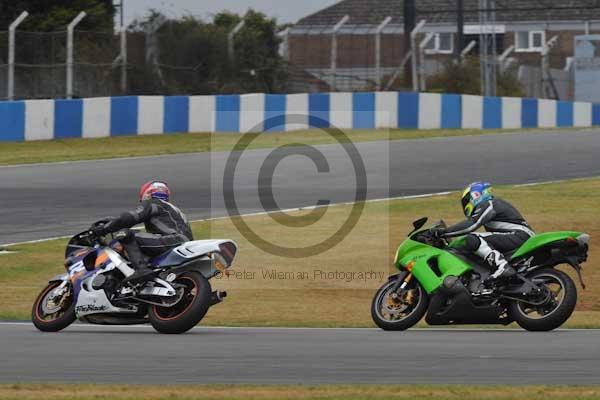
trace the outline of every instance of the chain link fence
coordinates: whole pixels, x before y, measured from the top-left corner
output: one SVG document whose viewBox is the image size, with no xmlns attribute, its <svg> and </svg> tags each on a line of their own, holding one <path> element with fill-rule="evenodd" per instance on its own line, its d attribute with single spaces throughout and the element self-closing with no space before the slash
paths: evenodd
<svg viewBox="0 0 600 400">
<path fill-rule="evenodd" d="M 404 31 L 402 25 L 388 24 L 377 39 L 378 25 L 343 26 L 335 35 L 332 26 L 297 26 L 288 34 L 286 54 L 290 66 L 300 71 L 290 81 L 295 89 L 307 91 L 341 91 L 412 90 L 412 77 L 411 54 L 405 50 Z M 548 49 L 545 63 L 542 51 L 516 52 L 513 44 L 515 32 L 507 32 L 497 37 L 495 65 L 497 73 L 498 95 L 566 99 L 573 99 L 573 75 L 569 67 L 572 37 L 563 35 L 555 46 Z M 415 39 L 417 58 L 415 75 L 421 82 L 421 90 L 446 92 L 455 90 L 460 93 L 481 94 L 480 82 L 479 35 L 465 35 L 465 47 L 458 52 L 454 25 L 425 28 Z"/>
<path fill-rule="evenodd" d="M 223 30 L 182 35 L 174 25 L 164 24 L 158 28 L 145 31 L 129 31 L 125 34 L 76 30 L 74 34 L 73 97 L 89 97 L 127 95 L 162 95 L 266 92 L 285 93 L 340 91 L 412 90 L 410 54 L 406 53 L 403 26 L 399 24 L 344 25 L 336 30 L 334 26 L 296 26 L 280 34 L 280 57 L 253 54 L 251 48 L 244 47 L 243 37 L 235 40 L 233 61 L 228 54 L 228 32 Z M 14 99 L 59 98 L 66 96 L 67 31 L 44 33 L 17 31 L 15 36 Z M 497 64 L 504 78 L 516 81 L 519 87 L 505 95 L 571 99 L 573 93 L 572 74 L 568 68 L 568 55 L 559 43 L 548 55 L 549 72 L 542 69 L 541 53 L 519 54 L 512 52 Z M 424 76 L 425 90 L 441 91 L 460 90 L 460 86 L 443 81 L 461 78 L 451 76 L 457 64 L 454 54 L 456 45 L 452 28 L 430 34 L 420 33 L 416 40 L 419 50 L 418 72 Z M 8 62 L 8 32 L 2 31 L 0 35 L 0 98 L 7 98 Z M 478 51 L 475 45 L 462 60 L 474 59 L 472 68 L 477 68 Z M 499 39 L 498 55 L 510 46 Z M 473 79 L 479 79 L 477 70 L 468 70 Z M 478 84 L 473 83 L 470 92 L 477 92 Z M 251 65 L 246 61 L 255 58 L 261 60 Z M 212 34 L 210 44 L 205 38 Z"/>
</svg>

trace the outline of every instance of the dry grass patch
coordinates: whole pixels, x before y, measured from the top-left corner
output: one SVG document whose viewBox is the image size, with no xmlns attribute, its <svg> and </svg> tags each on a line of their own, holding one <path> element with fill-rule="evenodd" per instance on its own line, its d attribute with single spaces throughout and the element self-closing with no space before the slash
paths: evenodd
<svg viewBox="0 0 600 400">
<path fill-rule="evenodd" d="M 259 386 L 237 385 L 160 386 L 112 385 L 56 385 L 14 384 L 12 385 L 0 385 L 0 399 L 26 400 L 42 398 L 46 400 L 76 400 L 99 399 L 131 400 L 138 399 L 150 400 L 161 399 L 249 399 L 330 399 L 390 399 L 489 400 L 503 399 L 508 400 L 520 400 L 524 398 L 531 400 L 600 399 L 600 387 L 568 386 L 490 386 L 378 385 L 333 385 L 311 386 L 271 385 Z"/>
<path fill-rule="evenodd" d="M 148 135 L 84 139 L 64 139 L 48 141 L 16 142 L 0 142 L 0 165 L 9 165 L 33 163 L 131 157 L 185 153 L 231 150 L 243 135 L 232 133 L 223 134 L 199 133 Z M 345 132 L 350 139 L 355 142 L 386 140 L 395 140 L 491 134 L 508 131 L 492 130 L 457 129 L 453 130 L 420 130 L 380 129 L 378 130 L 349 130 Z M 318 130 L 306 130 L 295 132 L 261 134 L 248 148 L 270 148 L 282 145 L 299 143 L 313 145 L 336 143 L 334 139 L 325 132 Z M 553 130 L 527 130 L 533 132 L 547 132 Z"/>
<path fill-rule="evenodd" d="M 457 194 L 440 197 L 367 203 L 356 227 L 336 246 L 321 254 L 310 257 L 292 258 L 273 255 L 258 249 L 238 231 L 229 218 L 194 224 L 196 238 L 229 237 L 237 241 L 240 246 L 239 256 L 230 277 L 212 280 L 213 287 L 230 292 L 224 303 L 211 309 L 203 323 L 211 325 L 373 327 L 369 309 L 372 295 L 388 274 L 397 245 L 405 239 L 414 219 L 429 215 L 432 220 L 444 217 L 449 224 L 462 218 Z M 600 178 L 527 187 L 498 187 L 496 193 L 516 204 L 538 232 L 557 230 L 576 230 L 589 233 L 592 237 L 590 259 L 584 266 L 584 277 L 589 289 L 579 291 L 579 301 L 576 313 L 566 327 L 600 327 L 600 252 L 594 241 L 600 234 L 600 220 L 597 215 L 600 204 Z M 14 319 L 28 319 L 30 307 L 36 294 L 51 276 L 62 272 L 62 254 L 65 241 L 53 241 L 39 244 L 15 247 L 19 253 L 0 255 L 0 317 Z M 252 216 L 245 219 L 249 226 L 264 238 L 283 246 L 307 246 L 318 242 L 336 230 L 350 213 L 351 206 L 335 206 L 328 209 L 323 219 L 306 228 L 290 228 L 279 225 L 269 216 Z M 572 273 L 568 266 L 565 271 Z"/>
</svg>

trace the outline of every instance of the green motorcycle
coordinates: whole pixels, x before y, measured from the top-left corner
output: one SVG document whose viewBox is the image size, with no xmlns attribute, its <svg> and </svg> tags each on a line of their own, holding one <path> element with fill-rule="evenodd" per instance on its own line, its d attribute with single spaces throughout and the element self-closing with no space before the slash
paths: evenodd
<svg viewBox="0 0 600 400">
<path fill-rule="evenodd" d="M 518 273 L 489 290 L 481 290 L 483 281 L 491 274 L 490 267 L 479 257 L 462 251 L 465 237 L 460 237 L 450 242 L 433 234 L 432 229 L 446 226 L 442 220 L 425 230 L 426 217 L 413 222 L 414 229 L 398 249 L 394 263 L 400 272 L 392 276 L 377 292 L 372 303 L 371 312 L 374 322 L 383 330 L 405 330 L 416 324 L 426 314 L 426 322 L 431 325 L 474 324 L 508 324 L 515 322 L 525 329 L 531 331 L 548 331 L 558 328 L 570 317 L 577 303 L 577 290 L 574 282 L 567 274 L 554 267 L 563 264 L 569 265 L 575 269 L 582 287 L 585 288 L 582 277 L 581 264 L 587 260 L 589 235 L 571 231 L 545 233 L 533 236 L 513 252 L 504 255 Z"/>
</svg>

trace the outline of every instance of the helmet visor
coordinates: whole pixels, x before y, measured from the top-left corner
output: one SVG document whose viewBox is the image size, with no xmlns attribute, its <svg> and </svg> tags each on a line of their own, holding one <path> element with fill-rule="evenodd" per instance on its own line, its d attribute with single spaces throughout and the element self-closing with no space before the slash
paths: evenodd
<svg viewBox="0 0 600 400">
<path fill-rule="evenodd" d="M 463 211 L 466 216 L 470 216 L 472 214 L 473 210 L 473 205 L 471 201 L 470 190 L 466 189 L 463 193 L 461 200 L 461 204 L 463 209 Z"/>
</svg>

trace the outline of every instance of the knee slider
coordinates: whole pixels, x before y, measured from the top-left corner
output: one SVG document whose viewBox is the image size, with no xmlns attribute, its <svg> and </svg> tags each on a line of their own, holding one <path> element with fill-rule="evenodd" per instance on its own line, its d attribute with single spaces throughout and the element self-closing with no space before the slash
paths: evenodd
<svg viewBox="0 0 600 400">
<path fill-rule="evenodd" d="M 479 248 L 481 243 L 481 239 L 477 236 L 472 234 L 470 234 L 466 236 L 465 246 L 469 251 L 474 252 Z"/>
</svg>

